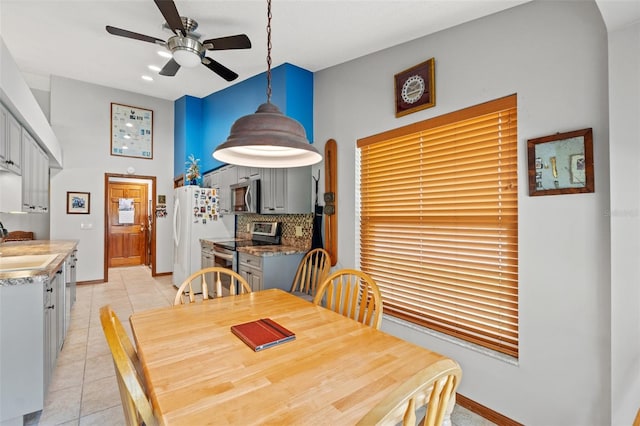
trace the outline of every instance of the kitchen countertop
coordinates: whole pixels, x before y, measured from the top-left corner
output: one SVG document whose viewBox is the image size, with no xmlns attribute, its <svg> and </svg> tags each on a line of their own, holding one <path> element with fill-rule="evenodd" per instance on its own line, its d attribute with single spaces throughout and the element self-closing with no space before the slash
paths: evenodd
<svg viewBox="0 0 640 426">
<path fill-rule="evenodd" d="M 250 246 L 240 247 L 236 250 L 241 253 L 245 253 L 257 256 L 273 256 L 288 255 L 301 253 L 305 253 L 309 250 L 298 247 L 287 245 L 265 245 L 261 246 Z"/>
<path fill-rule="evenodd" d="M 45 269 L 11 271 L 5 272 L 0 272 L 0 286 L 21 284 L 34 282 L 33 278 L 47 278 L 56 272 L 64 261 L 77 247 L 78 241 L 74 240 L 31 240 L 25 241 L 7 242 L 0 244 L 0 256 L 5 257 L 26 255 L 59 254 Z"/>
<path fill-rule="evenodd" d="M 310 249 L 309 248 L 286 244 L 286 241 L 285 244 L 275 245 L 249 246 L 240 247 L 236 249 L 239 252 L 245 253 L 257 256 L 272 256 L 287 255 L 305 253 Z M 214 243 L 218 241 L 242 241 L 247 238 L 237 238 L 211 239 L 204 238 L 200 239 L 201 245 L 209 248 L 213 248 Z"/>
</svg>

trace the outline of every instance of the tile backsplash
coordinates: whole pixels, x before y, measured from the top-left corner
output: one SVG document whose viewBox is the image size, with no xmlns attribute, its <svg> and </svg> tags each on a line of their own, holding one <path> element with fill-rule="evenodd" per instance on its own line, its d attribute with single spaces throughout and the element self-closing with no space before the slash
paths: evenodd
<svg viewBox="0 0 640 426">
<path fill-rule="evenodd" d="M 313 213 L 307 214 L 268 215 L 250 214 L 236 215 L 236 238 L 250 238 L 250 234 L 247 230 L 247 226 L 254 222 L 282 222 L 282 244 L 298 247 L 307 250 L 311 248 L 311 244 L 313 231 Z M 296 227 L 300 227 L 302 235 L 296 237 Z"/>
</svg>

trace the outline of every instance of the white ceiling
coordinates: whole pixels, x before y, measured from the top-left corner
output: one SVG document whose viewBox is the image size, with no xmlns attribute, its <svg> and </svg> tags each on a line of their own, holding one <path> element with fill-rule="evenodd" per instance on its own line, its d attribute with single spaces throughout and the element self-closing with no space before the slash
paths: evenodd
<svg viewBox="0 0 640 426">
<path fill-rule="evenodd" d="M 205 39 L 244 33 L 248 35 L 252 43 L 252 49 L 208 52 L 208 56 L 241 75 L 235 82 L 228 83 L 202 65 L 192 68 L 181 68 L 175 77 L 160 76 L 148 69 L 148 65 L 163 66 L 166 60 L 156 54 L 162 48 L 149 43 L 110 35 L 104 28 L 108 25 L 166 40 L 172 34 L 163 28 L 164 18 L 152 0 L 0 0 L 0 34 L 31 87 L 48 90 L 49 75 L 56 75 L 171 100 L 187 95 L 203 97 L 262 72 L 266 71 L 266 0 L 175 0 L 178 12 L 199 22 L 198 33 Z M 288 62 L 313 72 L 527 2 L 522 0 L 272 0 L 272 67 Z M 640 0 L 597 0 L 609 30 L 623 26 L 640 18 Z M 153 83 L 140 79 L 143 74 L 153 76 Z"/>
</svg>

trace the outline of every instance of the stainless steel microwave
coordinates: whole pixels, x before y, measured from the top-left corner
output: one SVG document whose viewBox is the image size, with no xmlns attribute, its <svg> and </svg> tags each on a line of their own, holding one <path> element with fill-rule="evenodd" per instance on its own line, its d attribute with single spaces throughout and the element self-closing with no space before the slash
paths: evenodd
<svg viewBox="0 0 640 426">
<path fill-rule="evenodd" d="M 231 192 L 231 208 L 233 214 L 256 213 L 260 213 L 260 180 L 256 179 L 234 184 L 230 186 Z"/>
</svg>

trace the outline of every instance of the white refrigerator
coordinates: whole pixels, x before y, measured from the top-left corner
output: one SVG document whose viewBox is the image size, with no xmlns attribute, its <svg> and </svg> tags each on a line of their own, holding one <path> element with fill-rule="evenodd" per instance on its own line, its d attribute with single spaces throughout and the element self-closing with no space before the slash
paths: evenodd
<svg viewBox="0 0 640 426">
<path fill-rule="evenodd" d="M 173 274 L 173 284 L 177 287 L 190 275 L 201 268 L 201 247 L 200 238 L 221 240 L 232 239 L 235 233 L 235 219 L 233 215 L 225 215 L 221 217 L 219 213 L 219 194 L 216 188 L 203 188 L 190 185 L 176 188 L 174 195 L 173 231 L 174 251 Z"/>
</svg>

